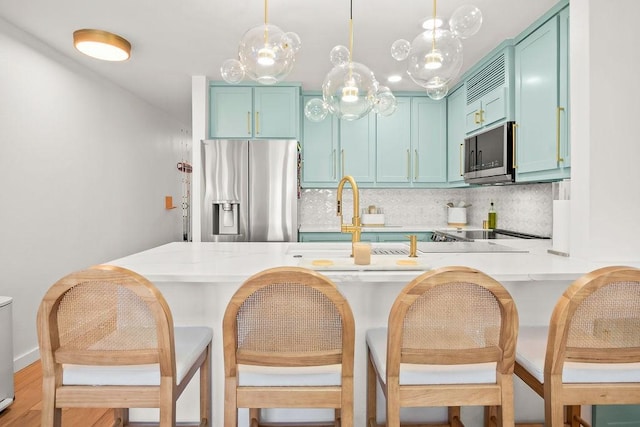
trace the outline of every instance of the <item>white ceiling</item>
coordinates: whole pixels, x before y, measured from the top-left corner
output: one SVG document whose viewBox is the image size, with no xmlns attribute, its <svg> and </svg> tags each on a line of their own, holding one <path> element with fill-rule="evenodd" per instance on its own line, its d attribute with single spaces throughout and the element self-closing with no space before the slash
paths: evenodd
<svg viewBox="0 0 640 427">
<path fill-rule="evenodd" d="M 238 42 L 246 30 L 262 23 L 264 19 L 264 0 L 1 0 L 0 16 L 53 48 L 166 111 L 185 124 L 191 124 L 191 76 L 204 75 L 213 80 L 221 80 L 219 69 L 224 60 L 236 57 Z M 297 32 L 302 41 L 302 47 L 288 81 L 301 82 L 304 90 L 320 90 L 324 77 L 330 69 L 329 54 L 332 47 L 339 44 L 348 45 L 350 0 L 269 0 L 269 22 L 287 31 Z M 390 73 L 403 72 L 404 63 L 393 60 L 390 55 L 390 45 L 399 38 L 411 40 L 420 33 L 419 19 L 431 14 L 432 0 L 353 0 L 354 43 L 353 59 L 368 66 L 382 83 Z M 439 0 L 438 15 L 448 17 L 458 5 L 472 3 L 482 10 L 484 21 L 479 33 L 463 41 L 464 53 L 463 73 L 503 40 L 515 36 L 555 4 L 558 0 Z M 72 47 L 72 32 L 82 28 L 95 28 L 111 31 L 128 39 L 132 45 L 132 59 L 122 63 L 102 62 L 82 55 Z M 388 85 L 394 90 L 413 91 L 423 90 L 406 77 L 402 83 Z"/>
</svg>

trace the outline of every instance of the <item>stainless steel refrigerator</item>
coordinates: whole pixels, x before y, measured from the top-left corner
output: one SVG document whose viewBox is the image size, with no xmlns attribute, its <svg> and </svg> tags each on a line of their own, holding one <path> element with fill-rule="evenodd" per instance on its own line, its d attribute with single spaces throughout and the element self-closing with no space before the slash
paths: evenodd
<svg viewBox="0 0 640 427">
<path fill-rule="evenodd" d="M 298 143 L 294 140 L 203 140 L 202 145 L 202 225 L 201 241 L 297 241 L 297 191 Z"/>
</svg>

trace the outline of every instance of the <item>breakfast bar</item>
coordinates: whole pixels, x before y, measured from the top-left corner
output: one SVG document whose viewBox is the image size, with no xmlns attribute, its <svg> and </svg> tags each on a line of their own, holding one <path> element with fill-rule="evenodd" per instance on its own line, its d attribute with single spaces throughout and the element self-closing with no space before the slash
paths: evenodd
<svg viewBox="0 0 640 427">
<path fill-rule="evenodd" d="M 487 246 L 488 242 L 457 242 L 456 249 L 448 243 L 430 243 L 428 251 L 419 251 L 414 263 L 399 262 L 410 259 L 405 255 L 376 255 L 380 249 L 395 249 L 391 254 L 408 247 L 408 243 L 372 243 L 371 265 L 354 266 L 349 258 L 350 242 L 308 243 L 247 242 L 243 243 L 198 243 L 174 242 L 108 262 L 135 271 L 145 276 L 157 286 L 169 303 L 176 325 L 205 325 L 213 328 L 213 410 L 214 426 L 223 426 L 224 380 L 222 342 L 222 319 L 227 303 L 241 283 L 255 273 L 275 266 L 302 266 L 316 269 L 333 280 L 350 303 L 356 321 L 356 339 L 354 385 L 354 426 L 365 427 L 365 385 L 366 365 L 365 332 L 368 328 L 385 326 L 390 308 L 399 290 L 423 271 L 444 266 L 463 265 L 481 270 L 503 283 L 516 302 L 521 325 L 542 325 L 547 323 L 557 299 L 571 282 L 585 273 L 603 265 L 574 258 L 549 254 L 550 242 L 538 240 L 506 240 L 494 242 L 511 250 L 474 252 L 475 243 Z M 516 421 L 541 421 L 543 412 L 542 400 L 516 380 Z M 178 405 L 178 420 L 190 420 L 197 416 L 197 381 L 188 387 Z M 430 418 L 436 420 L 444 416 L 445 412 L 439 409 L 402 413 L 407 420 Z M 468 426 L 481 425 L 482 408 L 463 408 L 462 416 Z M 323 417 L 324 413 L 296 411 L 295 416 L 307 421 Z M 264 418 L 276 420 L 288 417 L 289 413 L 272 410 Z M 132 418 L 147 419 L 146 410 L 132 411 Z M 247 420 L 240 415 L 240 426 Z M 379 410 L 384 407 L 379 395 Z M 314 259 L 327 261 L 314 264 Z"/>
</svg>

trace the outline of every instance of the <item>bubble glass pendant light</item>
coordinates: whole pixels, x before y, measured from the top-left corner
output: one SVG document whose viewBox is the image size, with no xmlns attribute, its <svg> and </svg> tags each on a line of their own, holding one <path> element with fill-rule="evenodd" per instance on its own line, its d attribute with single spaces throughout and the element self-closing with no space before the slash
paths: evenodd
<svg viewBox="0 0 640 427">
<path fill-rule="evenodd" d="M 464 5 L 457 8 L 449 21 L 449 29 L 434 26 L 415 37 L 411 43 L 403 39 L 397 40 L 392 44 L 391 53 L 393 58 L 399 61 L 407 60 L 407 73 L 415 83 L 426 89 L 428 96 L 435 100 L 444 98 L 448 92 L 448 86 L 459 73 L 463 62 L 463 49 L 461 39 L 469 37 L 478 31 L 482 22 L 482 14 L 477 7 L 470 5 Z M 433 21 L 437 20 L 437 1 L 433 0 Z"/>
<path fill-rule="evenodd" d="M 285 32 L 278 27 L 268 23 L 268 0 L 264 0 L 264 23 L 248 30 L 240 40 L 238 48 L 238 59 L 230 59 L 225 61 L 221 68 L 221 77 L 228 83 L 235 84 L 240 82 L 246 76 L 260 84 L 271 85 L 281 81 L 291 72 L 295 61 L 295 57 L 301 46 L 300 37 L 294 32 Z"/>
<path fill-rule="evenodd" d="M 390 115 L 397 109 L 397 102 L 394 96 L 388 88 L 379 85 L 373 73 L 366 65 L 353 61 L 353 0 L 350 1 L 349 38 L 349 48 L 340 45 L 333 48 L 330 53 L 330 61 L 334 65 L 325 78 L 322 88 L 323 100 L 313 99 L 305 105 L 305 116 L 312 121 L 321 121 L 330 113 L 339 118 L 350 121 L 360 119 L 373 110 L 379 115 Z"/>
</svg>

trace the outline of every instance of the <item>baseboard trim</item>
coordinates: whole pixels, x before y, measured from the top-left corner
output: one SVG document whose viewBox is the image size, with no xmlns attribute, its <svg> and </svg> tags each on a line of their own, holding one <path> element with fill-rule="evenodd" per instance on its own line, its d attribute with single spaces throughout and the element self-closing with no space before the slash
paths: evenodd
<svg viewBox="0 0 640 427">
<path fill-rule="evenodd" d="M 37 347 L 33 349 L 16 357 L 14 360 L 14 372 L 16 372 L 35 362 L 40 359 L 39 348 Z"/>
</svg>

